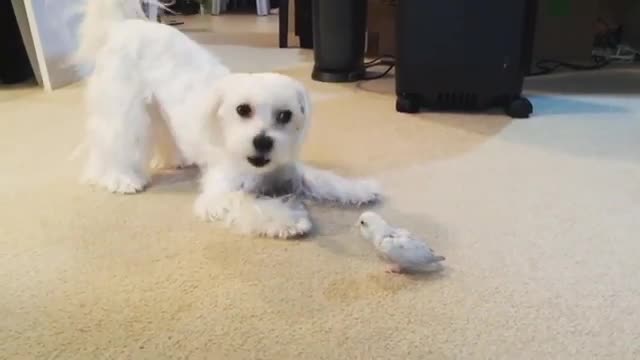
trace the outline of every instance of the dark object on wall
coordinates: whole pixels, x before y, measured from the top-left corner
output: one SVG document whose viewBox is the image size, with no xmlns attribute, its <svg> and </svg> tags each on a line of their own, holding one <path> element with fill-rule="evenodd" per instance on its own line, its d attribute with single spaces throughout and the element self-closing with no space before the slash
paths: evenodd
<svg viewBox="0 0 640 360">
<path fill-rule="evenodd" d="M 397 112 L 416 113 L 423 106 L 434 109 L 451 110 L 480 110 L 495 106 L 502 106 L 507 114 L 514 118 L 526 118 L 533 112 L 532 105 L 527 99 L 521 96 L 524 78 L 530 69 L 537 0 L 449 0 L 445 2 L 438 0 L 403 0 L 398 2 L 396 72 Z"/>
<path fill-rule="evenodd" d="M 33 77 L 33 72 L 19 29 L 11 1 L 0 1 L 0 83 L 11 84 L 21 82 Z"/>
<path fill-rule="evenodd" d="M 364 56 L 367 4 L 367 0 L 312 0 L 313 30 L 314 57 L 315 63 L 312 75 L 313 80 L 328 82 L 347 82 L 356 81 L 363 78 L 365 72 L 364 61 Z"/>
<path fill-rule="evenodd" d="M 587 62 L 591 60 L 594 37 L 594 31 L 598 10 L 598 2 L 605 2 L 601 0 L 538 0 L 537 18 L 533 50 L 533 58 L 537 60 L 544 59 L 550 59 L 569 62 Z"/>
</svg>

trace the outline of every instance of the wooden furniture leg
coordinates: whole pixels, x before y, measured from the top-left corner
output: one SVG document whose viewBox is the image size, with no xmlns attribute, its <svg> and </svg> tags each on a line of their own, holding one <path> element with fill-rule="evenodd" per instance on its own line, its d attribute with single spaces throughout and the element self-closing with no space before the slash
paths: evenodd
<svg viewBox="0 0 640 360">
<path fill-rule="evenodd" d="M 280 0 L 279 5 L 279 48 L 288 48 L 288 34 L 289 28 L 288 30 L 289 20 L 289 0 Z"/>
</svg>

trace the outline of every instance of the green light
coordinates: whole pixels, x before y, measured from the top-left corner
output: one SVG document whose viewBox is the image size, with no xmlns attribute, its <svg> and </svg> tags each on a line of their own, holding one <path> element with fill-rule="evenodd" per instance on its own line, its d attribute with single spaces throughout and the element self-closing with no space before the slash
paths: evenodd
<svg viewBox="0 0 640 360">
<path fill-rule="evenodd" d="M 571 0 L 550 0 L 549 9 L 549 15 L 554 16 L 567 16 L 570 14 L 571 6 Z"/>
</svg>

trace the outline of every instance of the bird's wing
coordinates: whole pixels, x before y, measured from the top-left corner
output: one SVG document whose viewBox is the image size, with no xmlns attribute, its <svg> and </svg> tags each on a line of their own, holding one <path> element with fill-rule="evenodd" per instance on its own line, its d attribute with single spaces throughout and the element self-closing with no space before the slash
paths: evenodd
<svg viewBox="0 0 640 360">
<path fill-rule="evenodd" d="M 409 237 L 413 235 L 406 229 L 402 228 L 401 228 L 393 228 L 390 234 L 390 235 L 400 237 Z"/>
<path fill-rule="evenodd" d="M 426 244 L 425 239 L 410 232 L 406 229 L 402 228 L 395 228 L 390 231 L 387 235 L 387 236 L 398 237 L 403 237 L 410 238 L 416 241 L 422 242 L 433 255 L 434 250 L 427 245 Z"/>
<path fill-rule="evenodd" d="M 410 236 L 401 236 L 401 234 L 393 233 L 385 237 L 381 243 L 380 247 L 382 252 L 385 253 L 388 259 L 393 262 L 404 266 L 415 267 L 422 266 L 430 262 L 433 255 L 429 247 L 423 242 Z"/>
<path fill-rule="evenodd" d="M 384 233 L 383 237 L 398 238 L 415 238 L 415 236 L 406 229 L 402 228 L 396 228 L 388 226 Z"/>
</svg>

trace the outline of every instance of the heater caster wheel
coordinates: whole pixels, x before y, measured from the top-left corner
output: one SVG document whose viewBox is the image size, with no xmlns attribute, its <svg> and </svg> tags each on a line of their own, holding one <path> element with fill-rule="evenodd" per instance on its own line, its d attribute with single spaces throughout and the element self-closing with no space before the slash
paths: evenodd
<svg viewBox="0 0 640 360">
<path fill-rule="evenodd" d="M 513 100 L 506 106 L 505 113 L 512 118 L 517 118 L 521 119 L 528 118 L 533 111 L 533 107 L 530 101 L 527 98 L 521 97 Z"/>
<path fill-rule="evenodd" d="M 406 96 L 398 96 L 396 100 L 396 111 L 402 113 L 418 113 L 420 109 L 420 105 L 418 101 L 414 97 Z"/>
</svg>

